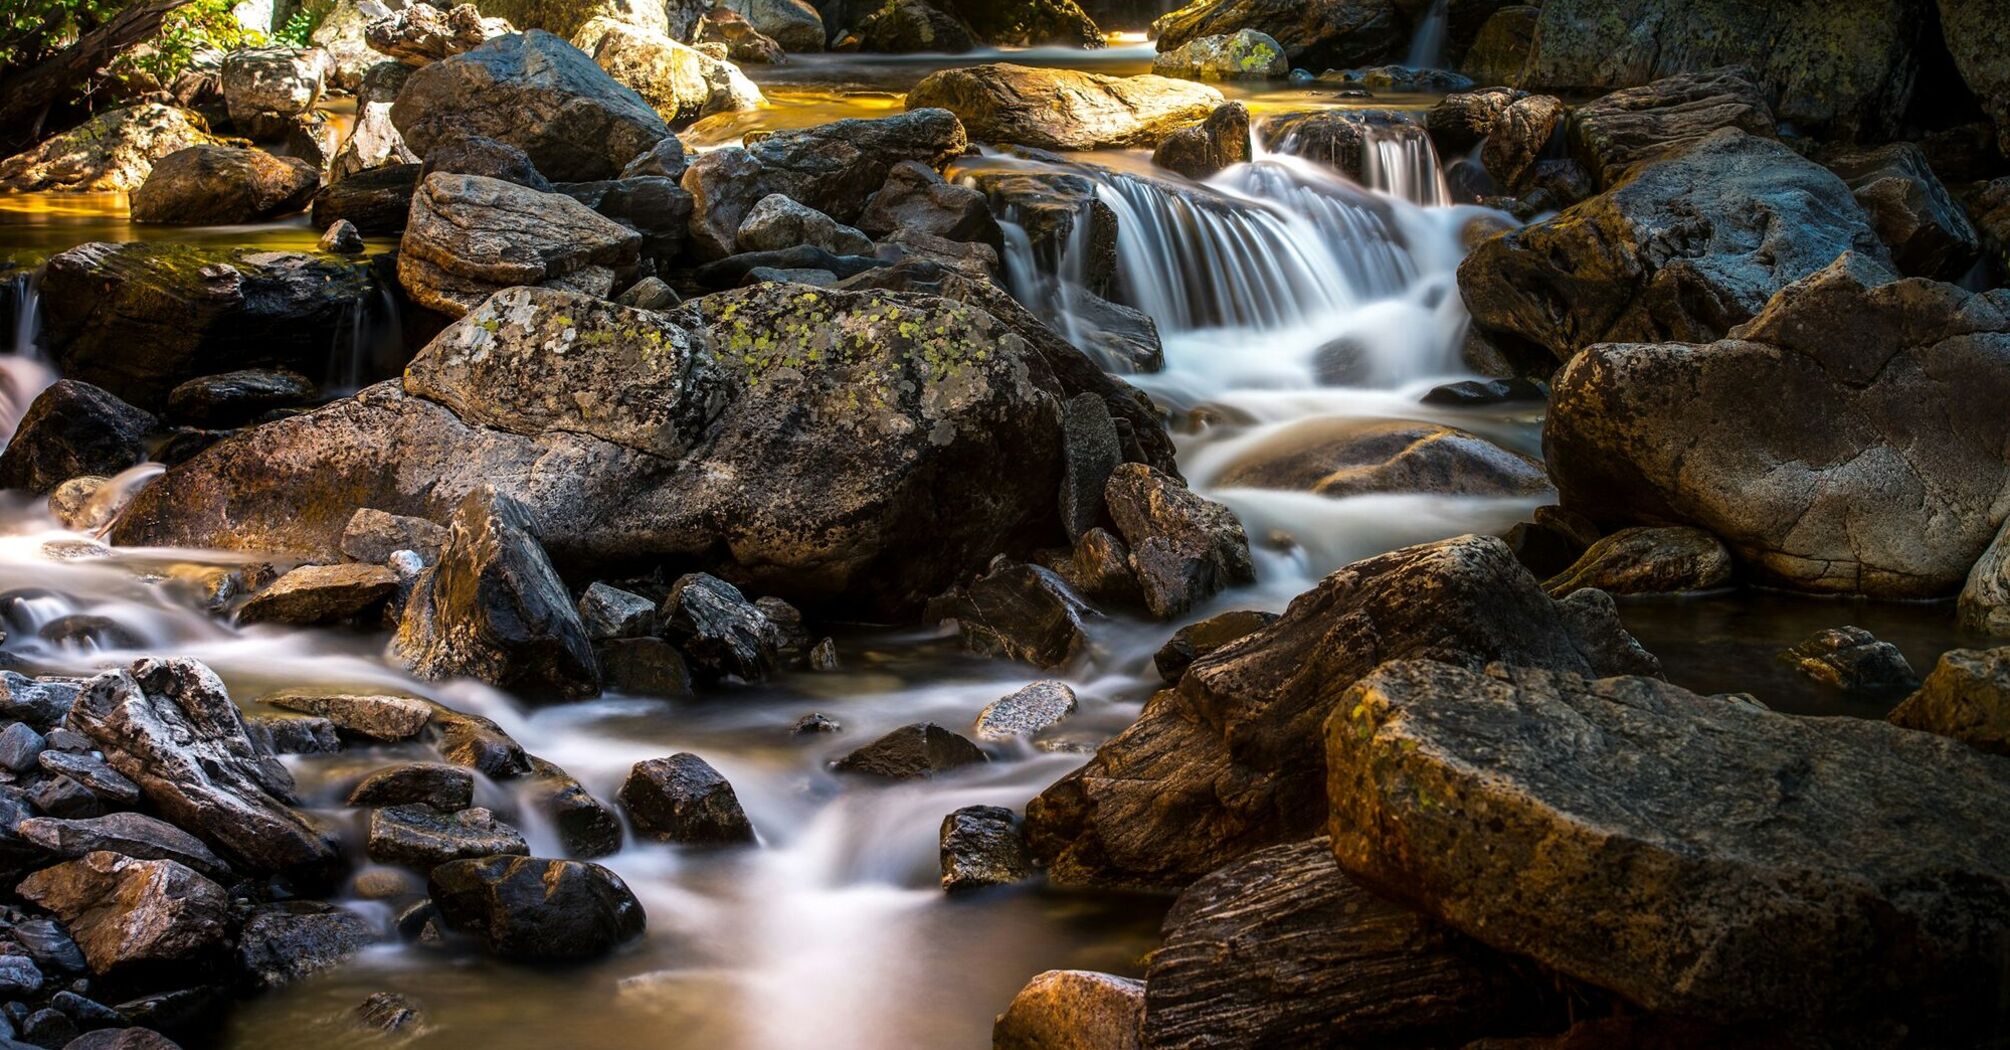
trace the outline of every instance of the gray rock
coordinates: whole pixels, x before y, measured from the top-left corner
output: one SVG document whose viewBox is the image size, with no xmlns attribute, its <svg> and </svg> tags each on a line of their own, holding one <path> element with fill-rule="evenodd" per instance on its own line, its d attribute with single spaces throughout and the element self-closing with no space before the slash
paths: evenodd
<svg viewBox="0 0 2010 1050">
<path fill-rule="evenodd" d="M 61 725 L 80 691 L 80 686 L 72 680 L 38 680 L 10 671 L 0 671 L 0 718 L 25 722 L 35 727 L 47 730 Z"/>
<path fill-rule="evenodd" d="M 321 97 L 324 89 L 325 56 L 317 50 L 278 46 L 235 50 L 225 56 L 221 68 L 221 88 L 232 121 L 245 134 L 259 138 L 261 128 L 273 126 L 269 118 L 307 113 Z"/>
<path fill-rule="evenodd" d="M 688 752 L 636 763 L 621 788 L 618 801 L 638 834 L 660 841 L 691 845 L 722 845 L 754 842 L 756 836 L 729 782 L 701 758 Z"/>
<path fill-rule="evenodd" d="M 342 742 L 337 727 L 329 719 L 286 712 L 249 714 L 245 719 L 248 737 L 262 750 L 278 755 L 331 754 L 342 750 Z"/>
<path fill-rule="evenodd" d="M 40 769 L 55 775 L 66 777 L 82 785 L 93 794 L 113 805 L 129 806 L 139 801 L 141 793 L 137 785 L 110 767 L 104 760 L 87 753 L 73 753 L 46 749 L 37 756 Z"/>
<path fill-rule="evenodd" d="M 936 71 L 910 89 L 905 102 L 909 109 L 940 108 L 955 114 L 974 138 L 1062 151 L 1151 145 L 1178 127 L 1204 118 L 1224 100 L 1215 88 L 1157 76 L 1114 77 L 1066 69 L 1038 69 L 1004 62 Z M 1044 102 L 1058 94 L 1069 97 L 1071 105 L 1058 108 Z"/>
<path fill-rule="evenodd" d="M 67 973 L 81 973 L 87 969 L 88 964 L 79 948 L 64 927 L 57 921 L 50 919 L 31 919 L 13 924 L 10 935 L 46 972 L 51 969 Z"/>
<path fill-rule="evenodd" d="M 674 135 L 669 135 L 636 156 L 625 165 L 620 173 L 621 178 L 653 176 L 681 179 L 688 165 L 688 158 L 681 140 Z"/>
<path fill-rule="evenodd" d="M 1842 178 L 1869 217 L 1881 240 L 1890 248 L 1896 269 L 1904 275 L 1954 281 L 1963 277 L 1979 256 L 1982 241 L 1964 209 L 1956 203 L 1933 171 L 1919 145 L 1902 142 L 1828 159 L 1827 166 Z"/>
<path fill-rule="evenodd" d="M 836 761 L 832 766 L 837 772 L 863 775 L 889 780 L 927 779 L 966 766 L 989 761 L 984 752 L 968 740 L 934 723 L 916 723 L 896 729 Z"/>
<path fill-rule="evenodd" d="M 219 885 L 171 859 L 142 860 L 101 851 L 32 874 L 18 886 L 19 894 L 64 919 L 95 974 L 102 977 L 152 973 L 161 974 L 211 963 L 227 951 L 232 922 L 229 899 Z"/>
<path fill-rule="evenodd" d="M 17 773 L 24 773 L 39 767 L 38 757 L 47 745 L 44 737 L 25 722 L 13 722 L 0 731 L 0 766 Z"/>
<path fill-rule="evenodd" d="M 239 624 L 277 624 L 289 626 L 312 626 L 367 618 L 378 611 L 398 590 L 398 578 L 392 570 L 377 564 L 350 563 L 331 565 L 306 565 L 291 570 L 248 599 L 236 612 Z"/>
<path fill-rule="evenodd" d="M 365 236 L 396 235 L 406 228 L 411 204 L 420 180 L 421 165 L 414 160 L 406 162 L 391 163 L 352 174 L 325 186 L 316 194 L 311 204 L 310 222 L 317 227 L 330 228 L 337 222 L 348 222 Z"/>
<path fill-rule="evenodd" d="M 1243 529 L 1229 509 L 1191 493 L 1182 483 L 1154 468 L 1138 463 L 1125 463 L 1113 470 L 1105 486 L 1105 505 L 1130 550 L 1130 564 L 1144 592 L 1146 607 L 1156 618 L 1172 618 L 1228 587 L 1253 582 L 1254 570 Z"/>
<path fill-rule="evenodd" d="M 957 893 L 1018 882 L 1032 877 L 1034 869 L 1021 834 L 1017 815 L 1008 808 L 978 805 L 960 808 L 944 817 L 939 834 L 939 848 L 942 887 L 946 892 Z"/>
<path fill-rule="evenodd" d="M 1083 534 L 1096 526 L 1103 516 L 1105 486 L 1111 473 L 1122 461 L 1122 448 L 1115 425 L 1102 398 L 1084 392 L 1069 399 L 1064 406 L 1062 420 L 1066 459 L 1060 495 L 1062 523 L 1071 540 L 1080 540 Z"/>
<path fill-rule="evenodd" d="M 1052 970 L 1034 976 L 993 1023 L 992 1050 L 1135 1050 L 1143 1045 L 1140 1040 L 1145 1008 L 1144 982 L 1092 971 Z"/>
<path fill-rule="evenodd" d="M 554 192 L 554 187 L 538 170 L 524 151 L 513 145 L 479 135 L 469 135 L 440 142 L 424 157 L 420 179 L 435 172 L 479 176 L 516 184 L 540 192 Z"/>
<path fill-rule="evenodd" d="M 666 311 L 680 305 L 683 300 L 674 289 L 657 277 L 646 277 L 632 285 L 613 300 L 620 305 L 642 310 L 657 311 Z"/>
<path fill-rule="evenodd" d="M 964 645 L 977 653 L 1019 660 L 1045 669 L 1065 666 L 1087 649 L 1084 620 L 1095 613 L 1056 573 L 1036 566 L 1007 562 L 966 585 L 929 602 L 926 615 L 933 622 L 954 618 Z"/>
<path fill-rule="evenodd" d="M 569 961 L 600 956 L 644 932 L 644 909 L 617 874 L 590 862 L 511 857 L 490 857 L 452 862 L 434 869 L 429 878 L 429 891 L 447 927 L 479 937 L 492 953 L 507 959 L 529 961 Z"/>
<path fill-rule="evenodd" d="M 1641 166 L 1685 152 L 1719 129 L 1736 128 L 1761 137 L 1775 137 L 1773 114 L 1762 92 L 1739 69 L 1716 69 L 1705 72 L 1681 73 L 1612 92 L 1574 109 L 1569 126 L 1570 152 L 1604 189 L 1624 181 Z"/>
<path fill-rule="evenodd" d="M 283 709 L 327 718 L 342 730 L 385 741 L 402 741 L 415 737 L 427 726 L 433 709 L 426 701 L 400 696 L 345 694 L 330 695 L 282 693 L 265 696 L 264 702 Z"/>
<path fill-rule="evenodd" d="M 862 232 L 881 238 L 899 231 L 928 234 L 959 242 L 979 242 L 996 247 L 1002 246 L 1002 233 L 983 192 L 947 181 L 929 165 L 907 159 L 891 167 L 882 186 L 868 198 L 856 224 Z"/>
<path fill-rule="evenodd" d="M 486 809 L 476 806 L 445 814 L 426 805 L 408 804 L 375 809 L 370 814 L 367 835 L 367 850 L 371 858 L 381 863 L 405 865 L 424 872 L 451 861 L 505 855 L 528 856 L 529 850 L 521 834 Z"/>
<path fill-rule="evenodd" d="M 12 999 L 22 999 L 30 996 L 42 987 L 45 978 L 40 968 L 32 958 L 18 954 L 0 955 L 0 993 Z"/>
<path fill-rule="evenodd" d="M 597 643 L 612 639 L 641 637 L 653 633 L 656 620 L 656 605 L 648 599 L 602 582 L 594 582 L 582 594 L 578 603 L 579 616 L 589 638 Z"/>
<path fill-rule="evenodd" d="M 329 253 L 348 255 L 361 254 L 366 251 L 366 245 L 361 233 L 353 223 L 346 219 L 337 219 L 327 226 L 317 244 L 318 250 Z"/>
<path fill-rule="evenodd" d="M 772 193 L 758 200 L 742 220 L 735 237 L 736 247 L 743 252 L 780 250 L 806 244 L 841 255 L 868 255 L 873 249 L 872 239 L 858 230 L 838 223 L 827 215 L 802 205 L 779 193 Z"/>
<path fill-rule="evenodd" d="M 654 698 L 679 698 L 693 695 L 693 677 L 688 663 L 676 646 L 659 637 L 613 639 L 596 645 L 595 652 L 601 666 L 603 685 L 609 691 Z"/>
<path fill-rule="evenodd" d="M 1876 696 L 1908 693 L 1921 683 L 1902 653 L 1896 646 L 1878 639 L 1868 631 L 1853 625 L 1819 631 L 1808 639 L 1780 653 L 1780 659 L 1811 680 L 1839 691 Z"/>
<path fill-rule="evenodd" d="M 992 741 L 1031 736 L 1055 725 L 1077 710 L 1077 697 L 1066 683 L 1055 680 L 1043 680 L 1028 685 L 987 705 L 978 715 L 972 734 L 979 740 Z"/>
<path fill-rule="evenodd" d="M 385 807 L 411 805 L 423 805 L 440 812 L 456 812 L 472 806 L 474 785 L 473 774 L 465 768 L 443 763 L 422 762 L 397 765 L 376 771 L 363 778 L 348 794 L 345 804 L 352 807 Z"/>
<path fill-rule="evenodd" d="M 1153 59 L 1152 72 L 1159 75 L 1204 80 L 1281 79 L 1290 72 L 1290 61 L 1282 45 L 1264 33 L 1244 27 L 1231 32 L 1191 38 L 1177 46 L 1160 51 Z"/>
<path fill-rule="evenodd" d="M 1890 712 L 1887 719 L 1897 726 L 1939 734 L 1965 743 L 1988 754 L 2010 755 L 2010 648 L 1989 650 L 1955 649 L 1942 654 L 1934 668 L 1916 692 Z"/>
<path fill-rule="evenodd" d="M 735 677 L 748 682 L 762 679 L 778 667 L 782 633 L 758 606 L 746 599 L 736 587 L 706 573 L 684 575 L 674 583 L 660 610 L 660 620 L 667 635 L 676 641 L 694 668 L 711 678 Z"/>
<path fill-rule="evenodd" d="M 634 265 L 641 249 L 641 235 L 564 194 L 546 193 L 491 178 L 440 173 L 427 176 L 418 186 L 398 256 L 398 279 L 419 304 L 451 316 L 467 314 L 498 290 L 519 285 L 548 285 L 604 295 L 612 291 L 617 270 Z"/>
<path fill-rule="evenodd" d="M 336 967 L 378 939 L 372 924 L 363 916 L 343 908 L 316 901 L 284 901 L 254 906 L 245 918 L 238 944 L 238 964 L 255 987 L 272 988 L 288 984 Z"/>
</svg>

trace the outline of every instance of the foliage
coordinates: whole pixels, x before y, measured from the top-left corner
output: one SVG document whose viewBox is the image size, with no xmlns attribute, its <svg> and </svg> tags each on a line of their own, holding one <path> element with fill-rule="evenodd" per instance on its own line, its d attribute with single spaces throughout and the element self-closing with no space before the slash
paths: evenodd
<svg viewBox="0 0 2010 1050">
<path fill-rule="evenodd" d="M 157 37 L 150 43 L 127 53 L 113 64 L 112 72 L 122 80 L 144 79 L 165 86 L 190 67 L 203 53 L 224 52 L 265 45 L 266 34 L 242 27 L 233 13 L 235 0 L 194 0 L 167 16 Z"/>
<path fill-rule="evenodd" d="M 97 26 L 125 5 L 128 0 L 6 0 L 0 3 L 0 70 L 32 65 L 58 50 L 82 33 Z"/>
<path fill-rule="evenodd" d="M 273 42 L 295 47 L 311 47 L 313 34 L 325 13 L 321 9 L 303 6 L 292 14 L 284 24 L 272 34 Z"/>
</svg>

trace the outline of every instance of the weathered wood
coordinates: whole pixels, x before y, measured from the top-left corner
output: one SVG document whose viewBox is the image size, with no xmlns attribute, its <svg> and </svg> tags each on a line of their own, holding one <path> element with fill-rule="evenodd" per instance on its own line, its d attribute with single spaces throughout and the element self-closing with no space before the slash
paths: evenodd
<svg viewBox="0 0 2010 1050">
<path fill-rule="evenodd" d="M 155 36 L 166 16 L 191 0 L 141 0 L 117 12 L 105 23 L 82 34 L 77 41 L 36 64 L 0 75 L 0 139 L 13 139 L 23 128 L 38 128 L 47 110 L 126 50 Z"/>
</svg>

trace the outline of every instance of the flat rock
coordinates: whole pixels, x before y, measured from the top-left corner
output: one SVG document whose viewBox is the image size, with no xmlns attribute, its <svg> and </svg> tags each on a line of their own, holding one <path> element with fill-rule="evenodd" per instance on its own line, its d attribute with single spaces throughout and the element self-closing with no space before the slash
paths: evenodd
<svg viewBox="0 0 2010 1050">
<path fill-rule="evenodd" d="M 429 878 L 430 894 L 448 928 L 479 937 L 493 954 L 506 959 L 526 961 L 564 961 L 594 958 L 643 933 L 645 922 L 642 906 L 618 875 L 592 862 L 513 857 L 491 857 L 457 861 L 435 868 Z"/>
<path fill-rule="evenodd" d="M 370 813 L 366 847 L 371 858 L 381 863 L 406 865 L 423 872 L 454 860 L 505 855 L 528 856 L 529 850 L 521 834 L 483 807 L 472 807 L 445 814 L 427 805 L 408 804 L 375 809 Z"/>
<path fill-rule="evenodd" d="M 309 626 L 354 620 L 376 611 L 400 589 L 397 573 L 381 565 L 351 563 L 331 565 L 310 565 L 292 569 L 246 601 L 236 612 L 239 624 L 269 623 L 290 626 Z"/>
<path fill-rule="evenodd" d="M 857 774 L 889 780 L 926 779 L 964 766 L 982 763 L 989 760 L 977 746 L 961 736 L 932 723 L 917 723 L 898 728 L 836 761 L 832 768 L 840 773 Z"/>
<path fill-rule="evenodd" d="M 428 725 L 433 709 L 426 701 L 398 696 L 355 694 L 303 694 L 283 693 L 265 696 L 264 702 L 283 709 L 327 718 L 341 729 L 386 741 L 408 740 L 416 736 Z"/>
<path fill-rule="evenodd" d="M 976 719 L 973 734 L 978 740 L 995 741 L 1031 736 L 1055 725 L 1077 710 L 1077 698 L 1072 688 L 1059 680 L 1045 680 L 1032 683 L 985 706 Z"/>
<path fill-rule="evenodd" d="M 319 392 L 315 383 L 297 372 L 285 369 L 246 369 L 194 378 L 176 386 L 167 397 L 165 417 L 173 422 L 201 427 L 224 428 L 242 425 L 276 409 L 297 407 L 311 403 Z"/>
<path fill-rule="evenodd" d="M 366 507 L 356 510 L 342 531 L 339 543 L 341 553 L 356 561 L 376 565 L 387 564 L 396 551 L 407 550 L 417 553 L 426 564 L 434 563 L 447 538 L 447 529 L 425 518 L 392 514 Z"/>
<path fill-rule="evenodd" d="M 729 782 L 701 758 L 688 752 L 636 763 L 619 791 L 618 801 L 638 834 L 660 841 L 692 845 L 719 845 L 755 842 L 754 832 Z"/>
<path fill-rule="evenodd" d="M 984 141 L 1063 151 L 1152 145 L 1176 128 L 1205 118 L 1223 99 L 1219 92 L 1203 85 L 1157 76 L 1113 77 L 1064 69 L 1038 69 L 1004 62 L 939 71 L 924 78 L 908 92 L 906 104 L 911 111 L 931 106 L 953 112 L 971 135 Z M 1070 99 L 1065 108 L 1050 104 L 1057 95 Z"/>
<path fill-rule="evenodd" d="M 245 918 L 238 944 L 238 965 L 256 987 L 273 988 L 334 968 L 378 939 L 373 925 L 361 914 L 318 901 L 285 901 L 258 905 Z"/>
<path fill-rule="evenodd" d="M 53 750 L 46 750 L 37 755 L 39 768 L 49 773 L 67 778 L 81 785 L 93 794 L 113 805 L 129 806 L 138 802 L 141 796 L 138 786 L 112 768 L 103 760 L 88 753 L 76 753 Z"/>
<path fill-rule="evenodd" d="M 1639 166 L 1686 151 L 1720 128 L 1737 128 L 1762 137 L 1775 136 L 1774 117 L 1763 93 L 1738 69 L 1724 68 L 1701 72 L 1683 73 L 1611 92 L 1574 109 L 1569 127 L 1570 151 L 1603 188 L 1620 183 Z"/>
<path fill-rule="evenodd" d="M 1418 492 L 1446 495 L 1508 498 L 1548 493 L 1549 483 L 1541 463 L 1454 427 L 1412 421 L 1390 420 L 1363 423 L 1318 421 L 1288 429 L 1227 465 L 1212 483 L 1217 487 L 1244 487 L 1306 491 L 1336 498 L 1365 494 Z"/>
</svg>

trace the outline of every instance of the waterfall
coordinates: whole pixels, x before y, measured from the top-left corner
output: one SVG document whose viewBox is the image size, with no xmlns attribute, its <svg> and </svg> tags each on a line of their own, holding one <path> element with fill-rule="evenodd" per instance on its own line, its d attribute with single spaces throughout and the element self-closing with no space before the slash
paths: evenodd
<svg viewBox="0 0 2010 1050">
<path fill-rule="evenodd" d="M 1424 18 L 1417 26 L 1406 61 L 1407 65 L 1417 68 L 1437 68 L 1443 63 L 1443 50 L 1446 36 L 1448 19 L 1448 0 L 1433 0 Z"/>
<path fill-rule="evenodd" d="M 1363 160 L 1363 181 L 1369 188 L 1385 192 L 1420 206 L 1437 207 L 1452 203 L 1448 184 L 1433 143 L 1426 129 L 1408 121 L 1369 125 Z"/>
<path fill-rule="evenodd" d="M 9 342 L 0 358 L 0 448 L 11 439 L 22 417 L 35 398 L 56 379 L 55 373 L 45 360 L 40 347 L 41 309 L 38 276 L 32 272 L 17 277 L 9 283 L 10 313 L 12 321 Z"/>
<path fill-rule="evenodd" d="M 352 394 L 378 377 L 397 374 L 402 364 L 402 323 L 396 299 L 387 287 L 379 285 L 371 296 L 357 301 L 349 307 L 347 331 L 333 341 L 323 386 L 324 394 L 339 396 Z"/>
</svg>

